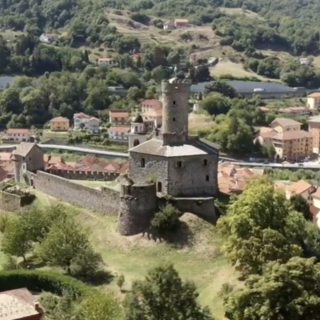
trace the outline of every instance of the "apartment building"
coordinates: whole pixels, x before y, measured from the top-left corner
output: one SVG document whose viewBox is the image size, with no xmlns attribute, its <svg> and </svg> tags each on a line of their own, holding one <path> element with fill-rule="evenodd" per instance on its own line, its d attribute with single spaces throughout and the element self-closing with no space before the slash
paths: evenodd
<svg viewBox="0 0 320 320">
<path fill-rule="evenodd" d="M 109 111 L 109 121 L 112 126 L 123 125 L 128 125 L 129 121 L 129 112 L 123 109 L 115 109 Z"/>
<path fill-rule="evenodd" d="M 280 159 L 296 160 L 302 159 L 313 154 L 312 133 L 302 130 L 301 129 L 301 123 L 291 119 L 281 118 L 276 118 L 271 124 L 270 126 L 272 130 L 271 131 L 265 130 L 259 133 L 258 139 L 261 144 L 270 143 L 274 146 L 276 154 Z"/>
<path fill-rule="evenodd" d="M 11 128 L 7 130 L 3 138 L 4 140 L 8 140 L 18 142 L 28 142 L 31 140 L 32 134 L 31 130 L 30 129 L 16 128 Z"/>
</svg>

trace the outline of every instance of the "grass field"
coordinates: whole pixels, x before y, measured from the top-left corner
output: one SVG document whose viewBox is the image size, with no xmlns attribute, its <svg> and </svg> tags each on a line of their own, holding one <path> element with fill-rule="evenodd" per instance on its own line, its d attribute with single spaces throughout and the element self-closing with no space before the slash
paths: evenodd
<svg viewBox="0 0 320 320">
<path fill-rule="evenodd" d="M 201 114 L 191 113 L 189 115 L 189 133 L 191 133 L 195 134 L 200 129 L 207 129 L 213 127 L 215 124 L 211 117 L 205 114 Z"/>
<path fill-rule="evenodd" d="M 241 8 L 232 8 L 220 7 L 220 10 L 226 13 L 226 14 L 233 15 L 245 15 L 245 17 L 250 18 L 252 18 L 264 20 L 265 19 L 258 14 L 249 10 L 244 10 Z"/>
<path fill-rule="evenodd" d="M 213 226 L 190 214 L 185 214 L 182 218 L 182 228 L 175 236 L 176 240 L 174 244 L 155 242 L 140 235 L 128 237 L 121 237 L 116 230 L 117 217 L 103 215 L 66 204 L 72 213 L 76 212 L 76 220 L 89 231 L 91 243 L 102 256 L 106 265 L 106 269 L 114 275 L 123 274 L 126 280 L 123 289 L 129 290 L 134 279 L 142 279 L 149 269 L 163 263 L 172 263 L 183 278 L 194 281 L 200 294 L 199 299 L 201 304 L 208 305 L 217 320 L 224 320 L 222 302 L 219 292 L 223 283 L 229 282 L 231 284 L 240 285 L 237 279 L 237 274 L 224 258 L 220 251 L 221 241 Z M 116 296 L 123 298 L 124 294 L 120 292 L 114 280 L 110 283 L 101 285 L 100 289 L 104 291 L 111 291 Z M 37 202 L 43 205 L 56 204 L 57 200 L 37 191 Z"/>
</svg>

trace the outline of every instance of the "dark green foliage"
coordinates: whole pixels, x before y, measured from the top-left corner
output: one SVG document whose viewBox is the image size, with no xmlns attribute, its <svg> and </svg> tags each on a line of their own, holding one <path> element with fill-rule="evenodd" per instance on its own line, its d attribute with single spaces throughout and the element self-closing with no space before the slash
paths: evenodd
<svg viewBox="0 0 320 320">
<path fill-rule="evenodd" d="M 80 281 L 74 279 L 74 278 L 56 273 L 47 271 L 24 270 L 20 270 L 16 271 L 0 271 L 0 286 L 2 291 L 23 288 L 25 287 L 32 291 L 38 292 L 45 291 L 60 295 L 65 291 L 71 292 L 75 296 L 81 296 L 89 293 L 92 289 Z"/>
<path fill-rule="evenodd" d="M 126 297 L 125 306 L 126 320 L 178 320 L 213 320 L 207 308 L 202 308 L 197 301 L 198 294 L 193 283 L 189 282 L 183 282 L 172 265 L 158 267 L 150 271 L 145 280 L 133 282 L 132 291 Z"/>
<path fill-rule="evenodd" d="M 285 264 L 274 262 L 267 264 L 261 276 L 254 275 L 249 277 L 245 284 L 245 288 L 232 292 L 225 302 L 226 312 L 226 317 L 231 320 L 258 320 L 262 319 L 279 320 L 307 320 L 305 319 L 319 320 L 320 318 L 318 311 L 320 307 L 320 266 L 314 258 L 308 259 L 294 257 Z"/>
<path fill-rule="evenodd" d="M 295 210 L 300 213 L 302 213 L 306 220 L 308 221 L 312 221 L 313 219 L 312 215 L 310 211 L 309 205 L 305 199 L 300 195 L 294 194 L 290 199 L 290 201 L 294 209 Z"/>
<path fill-rule="evenodd" d="M 230 99 L 227 98 L 221 94 L 216 92 L 213 92 L 209 94 L 201 101 L 200 105 L 203 110 L 207 111 L 210 115 L 211 115 L 227 114 L 231 107 L 231 103 Z"/>
<path fill-rule="evenodd" d="M 172 204 L 167 204 L 167 205 L 161 208 L 160 207 L 160 211 L 156 213 L 151 221 L 151 226 L 161 231 L 167 231 L 175 229 L 178 225 L 180 221 L 179 217 L 181 214 L 179 210 L 175 208 Z"/>
</svg>

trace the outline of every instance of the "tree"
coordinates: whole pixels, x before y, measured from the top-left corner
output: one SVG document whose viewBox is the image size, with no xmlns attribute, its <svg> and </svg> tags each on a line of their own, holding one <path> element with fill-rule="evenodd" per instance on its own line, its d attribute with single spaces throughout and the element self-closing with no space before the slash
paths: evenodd
<svg viewBox="0 0 320 320">
<path fill-rule="evenodd" d="M 57 266 L 66 267 L 69 274 L 72 272 L 70 268 L 71 264 L 76 258 L 85 253 L 89 245 L 87 234 L 70 218 L 66 218 L 58 222 L 52 226 L 49 232 L 39 248 L 39 253 L 43 260 Z"/>
<path fill-rule="evenodd" d="M 262 154 L 270 159 L 273 159 L 275 157 L 276 153 L 276 151 L 272 143 L 265 143 L 261 146 Z"/>
<path fill-rule="evenodd" d="M 189 320 L 213 320 L 207 308 L 202 308 L 197 301 L 198 294 L 193 283 L 189 282 L 183 282 L 172 265 L 161 266 L 151 270 L 145 280 L 133 282 L 132 292 L 127 295 L 125 302 L 125 319 L 128 320 Z"/>
<path fill-rule="evenodd" d="M 310 211 L 310 208 L 307 202 L 302 196 L 298 194 L 294 194 L 290 199 L 290 201 L 295 211 L 296 211 L 303 214 L 304 218 L 309 221 L 313 221 L 313 217 Z"/>
<path fill-rule="evenodd" d="M 230 204 L 226 215 L 221 218 L 218 222 L 218 227 L 226 237 L 226 241 L 223 249 L 229 259 L 243 275 L 256 274 L 261 273 L 265 263 L 269 261 L 277 261 L 284 262 L 288 261 L 291 257 L 303 255 L 304 240 L 306 236 L 306 222 L 302 215 L 292 210 L 290 204 L 286 199 L 284 194 L 276 190 L 271 180 L 264 179 L 255 179 L 247 185 L 243 193 Z"/>
<path fill-rule="evenodd" d="M 310 319 L 315 320 L 319 320 L 320 316 L 318 311 L 320 307 L 320 265 L 316 263 L 316 258 L 306 259 L 295 257 L 289 260 L 285 265 L 278 262 L 270 262 L 266 266 L 261 276 L 253 275 L 246 281 L 245 288 L 235 291 L 227 298 L 225 303 L 226 311 L 226 318 L 233 320 L 258 320 L 262 319 L 277 320 L 305 320 Z"/>
<path fill-rule="evenodd" d="M 205 96 L 212 92 L 216 92 L 221 93 L 221 94 L 230 98 L 233 98 L 237 96 L 235 89 L 225 82 L 223 81 L 215 81 L 205 86 L 204 93 Z"/>
<path fill-rule="evenodd" d="M 159 212 L 156 213 L 151 221 L 152 226 L 160 231 L 164 231 L 171 230 L 177 227 L 179 223 L 180 222 L 179 217 L 181 214 L 179 210 L 175 208 L 172 204 L 167 204 L 167 205 L 161 208 Z"/>
<path fill-rule="evenodd" d="M 12 255 L 23 258 L 24 262 L 26 262 L 26 254 L 31 250 L 32 246 L 32 242 L 29 235 L 27 231 L 28 231 L 27 227 L 23 220 L 18 218 L 15 218 L 8 221 L 4 232 L 3 237 L 1 244 L 1 248 L 4 253 Z"/>
<path fill-rule="evenodd" d="M 74 313 L 76 315 L 71 319 L 78 320 L 118 320 L 122 319 L 122 311 L 119 304 L 111 295 L 107 294 L 102 294 L 99 292 L 88 295 L 90 296 L 86 297 L 76 305 Z"/>
<path fill-rule="evenodd" d="M 225 114 L 230 110 L 231 106 L 231 104 L 228 98 L 219 93 L 214 92 L 209 94 L 201 101 L 200 105 L 202 109 L 206 111 L 211 115 Z"/>
</svg>

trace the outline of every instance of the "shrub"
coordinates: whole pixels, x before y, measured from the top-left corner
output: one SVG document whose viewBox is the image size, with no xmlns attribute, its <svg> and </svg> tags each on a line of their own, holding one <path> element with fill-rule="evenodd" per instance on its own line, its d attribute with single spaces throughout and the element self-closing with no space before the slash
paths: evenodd
<svg viewBox="0 0 320 320">
<path fill-rule="evenodd" d="M 165 231 L 175 229 L 178 225 L 180 221 L 179 222 L 180 211 L 177 209 L 171 204 L 167 204 L 167 205 L 161 208 L 159 212 L 156 213 L 154 217 L 151 221 L 151 225 L 156 228 L 160 231 Z"/>
<path fill-rule="evenodd" d="M 45 291 L 60 295 L 61 295 L 66 291 L 70 292 L 74 296 L 81 296 L 86 294 L 93 290 L 82 282 L 65 275 L 47 271 L 27 270 L 20 270 L 16 271 L 0 271 L 0 287 L 2 291 L 16 289 L 25 287 L 32 291 L 38 292 Z"/>
</svg>

